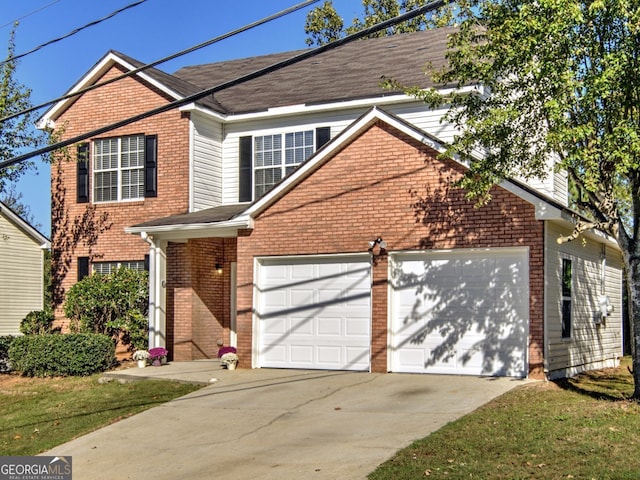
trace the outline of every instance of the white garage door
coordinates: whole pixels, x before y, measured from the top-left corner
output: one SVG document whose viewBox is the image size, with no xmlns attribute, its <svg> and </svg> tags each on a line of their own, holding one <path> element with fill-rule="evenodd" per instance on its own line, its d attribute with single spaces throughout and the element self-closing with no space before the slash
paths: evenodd
<svg viewBox="0 0 640 480">
<path fill-rule="evenodd" d="M 484 251 L 467 251 L 393 255 L 391 266 L 391 370 L 398 372 L 509 376 L 523 377 L 527 375 L 527 349 L 529 300 L 528 289 L 528 254 L 526 249 L 493 249 Z"/>
<path fill-rule="evenodd" d="M 343 370 L 370 370 L 370 324 L 371 309 L 370 298 L 371 284 L 368 257 L 346 257 L 317 257 L 294 259 L 262 259 L 259 266 L 256 311 L 259 350 L 258 366 L 263 367 Z"/>
</svg>

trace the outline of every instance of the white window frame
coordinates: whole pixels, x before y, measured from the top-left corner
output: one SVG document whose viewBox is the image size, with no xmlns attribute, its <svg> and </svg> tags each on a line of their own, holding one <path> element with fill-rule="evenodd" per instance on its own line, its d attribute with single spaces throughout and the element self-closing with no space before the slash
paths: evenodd
<svg viewBox="0 0 640 480">
<path fill-rule="evenodd" d="M 561 338 L 566 341 L 571 340 L 573 336 L 573 318 L 574 304 L 573 300 L 574 294 L 575 260 L 569 257 L 563 256 L 560 263 L 560 311 L 561 333 Z M 570 268 L 570 273 L 569 294 L 565 296 L 565 291 L 564 287 L 565 283 L 565 262 L 569 262 Z M 568 303 L 569 307 L 568 330 L 568 335 L 565 335 L 565 303 Z"/>
<path fill-rule="evenodd" d="M 145 260 L 132 260 L 130 261 L 118 261 L 96 262 L 92 262 L 91 268 L 93 273 L 97 274 L 106 275 L 112 273 L 119 268 L 122 267 L 139 271 L 145 271 Z"/>
<path fill-rule="evenodd" d="M 254 200 L 263 196 L 284 178 L 292 172 L 315 152 L 315 129 L 305 129 L 292 131 L 262 134 L 253 136 L 253 166 L 252 170 L 253 182 L 253 194 Z M 276 171 L 270 181 L 264 180 L 258 182 L 258 172 Z"/>
<path fill-rule="evenodd" d="M 93 141 L 92 156 L 92 178 L 93 182 L 92 195 L 93 203 L 108 203 L 144 200 L 145 150 L 145 136 L 141 134 L 128 136 L 97 139 Z M 113 188 L 115 182 L 116 198 L 98 199 L 98 192 L 103 192 Z M 115 181 L 109 181 L 105 187 L 103 182 L 99 182 L 98 177 L 104 175 L 115 174 Z M 134 140 L 136 147 L 123 152 L 123 144 L 125 140 L 130 141 Z M 127 189 L 134 189 L 138 191 L 138 196 L 131 196 L 131 192 L 127 193 Z M 133 157 L 137 162 L 133 167 L 128 163 Z M 104 146 L 111 143 L 111 149 L 105 153 Z M 137 177 L 137 181 L 131 181 L 132 174 Z M 98 168 L 100 162 L 102 168 Z M 107 162 L 111 164 L 105 166 Z"/>
</svg>

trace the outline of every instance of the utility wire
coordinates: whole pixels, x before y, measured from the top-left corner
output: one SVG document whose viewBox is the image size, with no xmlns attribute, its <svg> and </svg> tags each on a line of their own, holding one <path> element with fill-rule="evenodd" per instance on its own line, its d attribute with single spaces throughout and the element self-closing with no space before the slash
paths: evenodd
<svg viewBox="0 0 640 480">
<path fill-rule="evenodd" d="M 120 80 L 129 77 L 158 65 L 203 48 L 231 37 L 299 10 L 321 0 L 307 0 L 303 2 L 259 20 L 234 30 L 213 38 L 197 45 L 160 59 L 129 71 L 123 74 L 105 81 L 92 85 L 80 90 L 69 93 L 54 99 L 15 113 L 0 118 L 0 123 L 37 110 L 60 101 L 79 96 L 85 93 Z"/>
<path fill-rule="evenodd" d="M 90 138 L 171 110 L 188 104 L 215 93 L 260 77 L 286 67 L 367 36 L 440 7 L 446 4 L 451 0 L 436 0 L 425 5 L 347 36 L 329 43 L 293 56 L 287 59 L 218 85 L 142 113 L 91 131 L 18 156 L 0 163 L 0 169 L 28 159 L 40 155 L 77 143 Z"/>
<path fill-rule="evenodd" d="M 2 29 L 10 25 L 13 25 L 21 20 L 41 11 L 59 2 L 61 0 L 55 0 L 37 9 L 25 14 L 14 20 L 10 22 L 8 22 L 2 25 L 0 25 L 0 29 Z"/>
<path fill-rule="evenodd" d="M 87 28 L 94 26 L 113 17 L 122 12 L 139 5 L 145 2 L 147 0 L 138 0 L 137 2 L 128 5 L 120 9 L 115 11 L 108 15 L 97 20 L 91 22 L 81 27 L 79 27 L 68 33 L 62 36 L 42 44 L 28 51 L 8 58 L 0 62 L 0 66 L 31 54 L 47 46 L 72 36 Z"/>
</svg>

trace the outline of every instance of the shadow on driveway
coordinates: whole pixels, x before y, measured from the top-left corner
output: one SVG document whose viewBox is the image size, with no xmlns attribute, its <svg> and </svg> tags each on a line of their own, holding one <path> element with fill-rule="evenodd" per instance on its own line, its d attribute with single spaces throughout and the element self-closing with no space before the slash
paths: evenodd
<svg viewBox="0 0 640 480">
<path fill-rule="evenodd" d="M 72 456 L 74 479 L 152 478 L 159 480 L 182 478 L 284 479 L 288 478 L 361 479 L 400 449 L 438 429 L 445 424 L 472 411 L 499 395 L 527 381 L 518 379 L 448 376 L 264 369 L 227 371 L 214 362 L 193 368 L 186 362 L 180 367 L 191 375 L 199 368 L 202 378 L 217 379 L 201 390 L 149 410 L 50 450 L 47 455 Z M 169 366 L 153 369 L 131 369 L 131 375 L 169 378 Z"/>
</svg>

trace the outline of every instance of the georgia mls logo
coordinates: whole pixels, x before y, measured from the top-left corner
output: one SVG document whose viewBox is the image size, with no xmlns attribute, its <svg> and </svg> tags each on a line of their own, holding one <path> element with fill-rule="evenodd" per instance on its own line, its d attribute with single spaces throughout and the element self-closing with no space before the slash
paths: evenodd
<svg viewBox="0 0 640 480">
<path fill-rule="evenodd" d="M 71 457 L 46 456 L 20 457 L 3 457 L 0 457 L 0 480 L 72 480 L 72 461 Z"/>
</svg>

